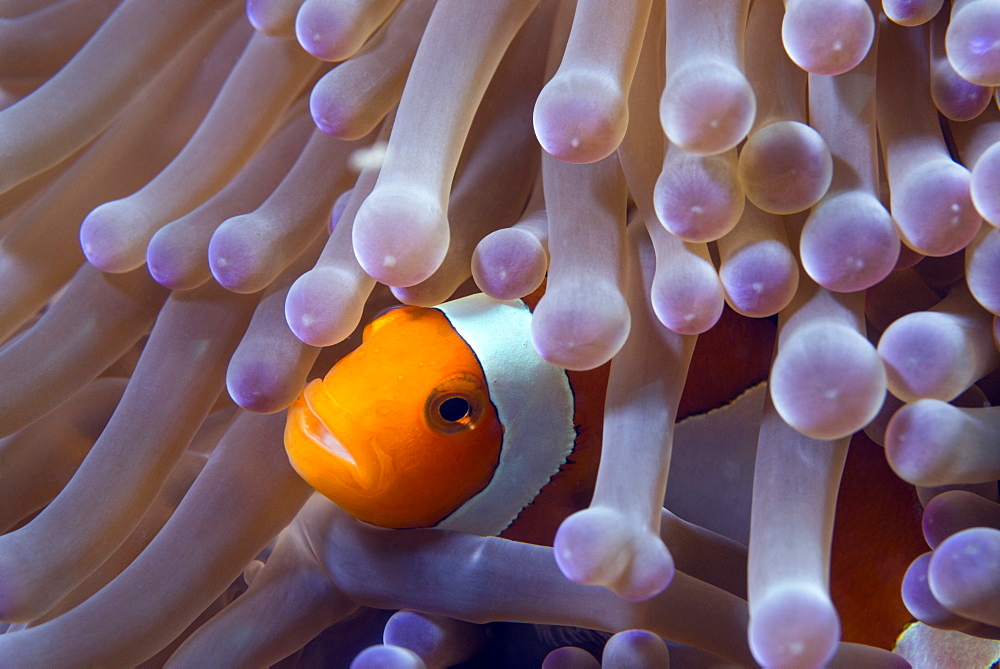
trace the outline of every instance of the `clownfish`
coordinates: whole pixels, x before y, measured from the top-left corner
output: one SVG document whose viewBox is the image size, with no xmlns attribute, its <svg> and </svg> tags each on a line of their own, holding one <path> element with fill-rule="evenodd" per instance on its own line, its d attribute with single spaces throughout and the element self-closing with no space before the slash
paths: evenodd
<svg viewBox="0 0 1000 669">
<path fill-rule="evenodd" d="M 586 372 L 569 372 L 546 361 L 534 350 L 530 335 L 532 300 L 499 301 L 478 293 L 431 308 L 408 306 L 394 307 L 364 327 L 361 345 L 334 365 L 324 378 L 310 381 L 288 412 L 284 441 L 291 464 L 304 480 L 347 512 L 366 523 L 388 528 L 431 527 L 549 543 L 561 518 L 589 503 L 600 447 L 600 433 L 608 365 Z M 510 526 L 518 518 L 520 530 Z"/>
</svg>

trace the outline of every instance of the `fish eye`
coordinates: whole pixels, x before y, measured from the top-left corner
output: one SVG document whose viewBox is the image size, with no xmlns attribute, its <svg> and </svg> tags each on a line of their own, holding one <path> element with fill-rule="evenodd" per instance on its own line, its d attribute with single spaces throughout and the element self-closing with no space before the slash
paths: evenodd
<svg viewBox="0 0 1000 669">
<path fill-rule="evenodd" d="M 485 389 L 480 381 L 471 376 L 463 374 L 446 381 L 432 391 L 425 406 L 425 417 L 429 426 L 439 433 L 452 434 L 472 429 L 477 424 L 483 413 L 485 401 Z"/>
<path fill-rule="evenodd" d="M 439 414 L 445 421 L 452 422 L 457 422 L 469 415 L 471 405 L 467 399 L 456 395 L 445 400 L 439 405 L 438 410 Z"/>
</svg>

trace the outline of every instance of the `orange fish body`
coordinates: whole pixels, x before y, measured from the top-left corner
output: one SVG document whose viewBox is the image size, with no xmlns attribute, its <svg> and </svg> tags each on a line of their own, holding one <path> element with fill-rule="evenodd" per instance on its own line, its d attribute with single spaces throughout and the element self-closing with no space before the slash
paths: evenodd
<svg viewBox="0 0 1000 669">
<path fill-rule="evenodd" d="M 312 380 L 289 409 L 284 441 L 291 463 L 304 479 L 346 511 L 367 523 L 390 528 L 437 527 L 488 535 L 503 533 L 551 481 L 569 492 L 546 495 L 551 501 L 525 514 L 532 519 L 506 533 L 525 540 L 550 541 L 562 516 L 588 503 L 597 462 L 607 366 L 591 372 L 571 373 L 578 387 L 585 384 L 589 391 L 578 395 L 566 371 L 540 358 L 530 341 L 530 310 L 522 300 L 499 302 L 481 294 L 458 299 L 435 308 L 398 307 L 366 326 L 361 346 L 338 362 L 323 379 Z M 578 445 L 589 466 L 575 472 L 566 462 Z"/>
</svg>

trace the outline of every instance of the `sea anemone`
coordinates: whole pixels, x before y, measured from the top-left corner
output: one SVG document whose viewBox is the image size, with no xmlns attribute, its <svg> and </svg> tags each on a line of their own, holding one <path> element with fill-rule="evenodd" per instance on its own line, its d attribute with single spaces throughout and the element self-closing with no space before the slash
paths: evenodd
<svg viewBox="0 0 1000 669">
<path fill-rule="evenodd" d="M 947 665 L 996 660 L 1000 610 L 1000 480 L 997 351 L 1000 273 L 1000 119 L 991 88 L 1000 84 L 1000 9 L 990 0 L 820 0 L 685 2 L 558 0 L 186 0 L 0 0 L 0 622 L 0 666 L 494 666 L 700 666 L 719 662 L 780 667 Z M 305 385 L 357 345 L 359 326 L 395 302 L 429 307 L 477 289 L 499 300 L 535 294 L 545 287 L 531 320 L 531 340 L 542 358 L 572 371 L 610 364 L 600 466 L 589 505 L 554 512 L 540 496 L 531 513 L 557 515 L 550 535 L 530 542 L 429 528 L 390 530 L 362 524 L 313 491 L 292 471 L 282 445 L 285 411 Z"/>
</svg>

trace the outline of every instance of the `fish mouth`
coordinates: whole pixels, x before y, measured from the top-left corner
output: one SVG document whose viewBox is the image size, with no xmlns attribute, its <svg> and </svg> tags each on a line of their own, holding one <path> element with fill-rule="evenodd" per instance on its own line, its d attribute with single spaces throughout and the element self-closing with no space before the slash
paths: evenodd
<svg viewBox="0 0 1000 669">
<path fill-rule="evenodd" d="M 332 397 L 321 380 L 316 379 L 306 387 L 300 398 L 299 408 L 303 413 L 297 423 L 304 436 L 314 445 L 334 459 L 326 464 L 331 474 L 345 486 L 357 493 L 370 493 L 380 482 L 383 468 L 380 455 L 373 442 L 355 438 L 344 440 L 337 435 L 339 425 L 344 433 L 353 436 L 361 432 L 353 424 L 350 413 Z"/>
<path fill-rule="evenodd" d="M 357 470 L 359 465 L 351 452 L 333 433 L 312 407 L 306 406 L 313 419 L 311 429 L 306 428 L 307 433 L 313 441 L 327 452 Z"/>
</svg>

